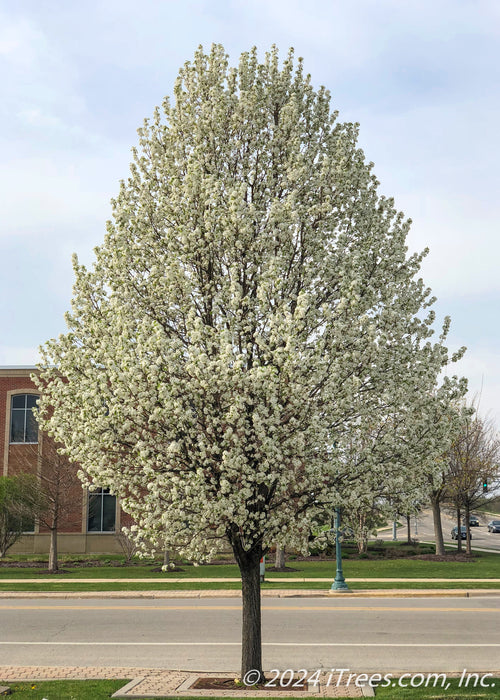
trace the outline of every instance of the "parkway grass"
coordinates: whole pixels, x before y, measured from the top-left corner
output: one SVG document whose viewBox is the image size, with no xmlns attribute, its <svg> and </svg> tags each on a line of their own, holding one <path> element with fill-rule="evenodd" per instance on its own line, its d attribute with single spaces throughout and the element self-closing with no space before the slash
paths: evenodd
<svg viewBox="0 0 500 700">
<path fill-rule="evenodd" d="M 433 561 L 410 558 L 384 559 L 347 559 L 343 561 L 344 576 L 350 578 L 500 578 L 500 554 L 484 553 L 474 553 L 468 561 Z M 153 571 L 158 565 L 115 566 L 111 565 L 67 568 L 61 562 L 62 573 L 53 575 L 55 579 L 88 578 L 115 578 L 126 579 L 149 578 L 166 582 L 170 579 L 199 578 L 239 578 L 238 567 L 234 564 L 211 564 L 198 566 L 182 563 L 175 569 L 169 572 Z M 290 570 L 283 572 L 273 572 L 266 568 L 266 576 L 270 581 L 274 578 L 327 578 L 335 574 L 335 561 L 331 559 L 321 560 L 289 560 L 286 565 Z M 46 578 L 46 564 L 31 568 L 8 567 L 8 559 L 0 570 L 0 580 L 7 578 Z"/>
<path fill-rule="evenodd" d="M 434 688 L 431 686 L 427 687 L 406 688 L 398 687 L 397 682 L 395 686 L 384 687 L 378 686 L 375 690 L 375 697 L 381 700 L 452 700 L 457 699 L 476 700 L 500 698 L 500 679 L 487 678 L 487 681 L 491 686 L 483 688 L 479 687 L 474 688 L 472 684 L 468 687 L 459 687 L 459 679 L 451 678 L 449 680 L 450 687 L 446 689 L 438 686 Z"/>
<path fill-rule="evenodd" d="M 5 684 L 12 689 L 12 697 L 18 700 L 41 700 L 45 698 L 49 700 L 104 700 L 126 684 L 129 680 L 74 680 L 18 682 Z M 389 687 L 376 687 L 375 696 L 381 700 L 452 700 L 456 699 L 479 700 L 486 698 L 500 698 L 500 679 L 487 679 L 492 682 L 490 688 L 460 688 L 458 679 L 450 679 L 450 685 L 449 689 L 427 687 L 411 688 Z M 184 700 L 202 700 L 201 696 L 189 696 Z M 314 696 L 308 696 L 304 697 L 301 692 L 301 700 L 314 700 Z M 281 700 L 292 700 L 291 696 L 284 698 L 280 695 Z M 167 700 L 162 696 L 157 696 L 157 700 Z M 253 697 L 250 698 L 245 695 L 246 700 L 257 700 Z"/>
<path fill-rule="evenodd" d="M 129 681 L 125 680 L 66 680 L 62 681 L 34 681 L 12 682 L 4 683 L 0 681 L 0 685 L 7 685 L 11 690 L 13 700 L 40 700 L 44 699 L 51 700 L 102 700 L 110 698 L 112 694 L 124 686 Z"/>
<path fill-rule="evenodd" d="M 132 581 L 93 583 L 79 583 L 68 580 L 64 582 L 45 583 L 41 584 L 33 583 L 0 583 L 0 591 L 21 592 L 76 592 L 135 591 L 156 591 L 165 592 L 170 591 L 223 590 L 241 590 L 241 585 L 240 581 L 226 582 L 208 582 L 204 581 L 194 582 L 166 583 L 152 580 L 152 583 L 137 583 Z M 450 589 L 463 590 L 484 590 L 491 589 L 500 590 L 500 582 L 456 582 L 452 580 L 444 582 L 421 581 L 408 583 L 402 582 L 348 582 L 349 589 L 353 591 L 374 590 L 412 589 L 425 590 L 446 590 Z M 331 586 L 330 582 L 278 582 L 272 583 L 268 581 L 262 584 L 262 590 L 318 590 L 324 593 L 329 590 Z M 334 574 L 330 580 L 333 582 Z"/>
<path fill-rule="evenodd" d="M 13 700 L 102 700 L 109 699 L 112 694 L 127 684 L 128 680 L 62 680 L 58 681 L 41 681 L 10 683 L 4 683 L 0 681 L 0 685 L 6 685 L 11 688 Z M 308 696 L 304 697 L 301 692 L 300 700 L 317 700 L 317 696 Z M 184 700 L 205 700 L 199 696 L 184 697 Z M 283 697 L 280 693 L 280 700 L 297 700 L 297 697 Z M 156 700 L 168 700 L 167 696 L 156 696 Z M 245 692 L 245 700 L 259 700 L 255 697 L 248 697 Z M 134 696 L 136 700 L 141 700 L 140 696 Z"/>
</svg>

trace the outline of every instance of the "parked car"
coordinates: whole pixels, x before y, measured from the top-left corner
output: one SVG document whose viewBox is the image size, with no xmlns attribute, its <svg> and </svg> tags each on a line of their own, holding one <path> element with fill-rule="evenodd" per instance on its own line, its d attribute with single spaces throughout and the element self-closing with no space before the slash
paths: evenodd
<svg viewBox="0 0 500 700">
<path fill-rule="evenodd" d="M 493 520 L 488 523 L 487 529 L 488 527 L 488 532 L 500 532 L 500 520 Z"/>
<path fill-rule="evenodd" d="M 469 525 L 472 526 L 478 526 L 480 525 L 479 520 L 476 516 L 472 515 L 469 518 Z"/>
<path fill-rule="evenodd" d="M 466 539 L 467 537 L 467 530 L 465 526 L 461 526 L 460 529 L 460 538 L 462 539 Z M 452 530 L 451 533 L 451 538 L 453 539 L 457 539 L 458 541 L 458 529 L 456 525 Z M 472 539 L 472 535 L 470 535 L 470 539 Z"/>
</svg>

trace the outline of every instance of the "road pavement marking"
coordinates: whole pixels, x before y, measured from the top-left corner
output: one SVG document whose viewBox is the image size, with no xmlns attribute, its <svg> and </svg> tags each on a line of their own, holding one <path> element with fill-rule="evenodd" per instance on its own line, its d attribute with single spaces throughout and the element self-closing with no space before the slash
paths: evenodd
<svg viewBox="0 0 500 700">
<path fill-rule="evenodd" d="M 261 610 L 284 611 L 288 610 L 295 611 L 347 612 L 368 611 L 395 612 L 449 612 L 500 613 L 500 607 L 491 608 L 475 607 L 429 607 L 407 606 L 403 607 L 387 606 L 355 606 L 339 607 L 333 606 L 329 607 L 323 606 L 272 606 L 264 605 Z M 160 610 L 171 611 L 180 611 L 195 610 L 204 612 L 209 611 L 236 610 L 241 611 L 241 605 L 202 605 L 152 606 L 129 605 L 103 606 L 51 605 L 0 605 L 0 611 L 5 610 L 43 610 L 58 611 L 79 610 L 83 611 L 94 610 L 127 610 L 156 611 Z"/>
<path fill-rule="evenodd" d="M 443 648 L 495 648 L 500 647 L 500 643 L 408 643 L 367 643 L 345 642 L 303 643 L 263 642 L 261 646 L 300 647 L 366 647 Z M 176 647 L 181 646 L 241 646 L 241 641 L 235 642 L 133 642 L 73 642 L 69 641 L 57 642 L 0 641 L 0 645 L 11 646 L 85 646 L 131 646 L 135 647 L 142 646 Z"/>
</svg>

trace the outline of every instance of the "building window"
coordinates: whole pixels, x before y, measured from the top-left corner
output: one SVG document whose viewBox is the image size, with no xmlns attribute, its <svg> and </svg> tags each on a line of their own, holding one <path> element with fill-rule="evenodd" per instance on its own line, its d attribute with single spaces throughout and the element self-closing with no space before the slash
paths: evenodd
<svg viewBox="0 0 500 700">
<path fill-rule="evenodd" d="M 89 493 L 88 500 L 88 515 L 87 532 L 115 532 L 116 510 L 116 497 L 110 494 L 108 489 L 99 488 Z"/>
<path fill-rule="evenodd" d="M 33 411 L 39 396 L 30 394 L 21 394 L 12 396 L 11 403 L 11 410 L 10 443 L 38 443 L 38 426 Z"/>
</svg>

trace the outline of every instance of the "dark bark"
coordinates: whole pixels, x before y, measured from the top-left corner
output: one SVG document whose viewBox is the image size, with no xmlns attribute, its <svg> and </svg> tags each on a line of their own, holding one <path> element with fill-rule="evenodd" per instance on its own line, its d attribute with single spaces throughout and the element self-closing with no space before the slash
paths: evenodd
<svg viewBox="0 0 500 700">
<path fill-rule="evenodd" d="M 411 517 L 408 513 L 406 516 L 407 526 L 407 542 L 408 544 L 412 544 L 411 530 Z"/>
<path fill-rule="evenodd" d="M 257 681 L 265 679 L 262 669 L 261 601 L 260 588 L 260 560 L 263 555 L 263 551 L 260 542 L 256 544 L 249 550 L 244 549 L 240 536 L 236 533 L 230 535 L 229 539 L 232 546 L 236 561 L 239 567 L 242 581 L 242 652 L 241 677 L 243 678 L 248 671 L 257 671 L 251 681 Z"/>
<path fill-rule="evenodd" d="M 435 551 L 436 555 L 445 555 L 444 541 L 441 518 L 440 505 L 440 496 L 434 491 L 431 495 L 431 504 L 433 516 L 435 539 Z"/>
</svg>

